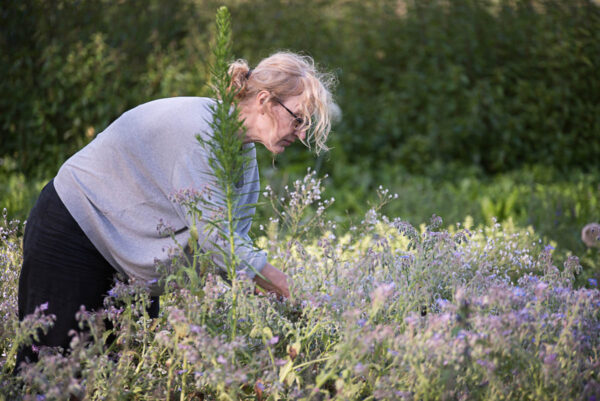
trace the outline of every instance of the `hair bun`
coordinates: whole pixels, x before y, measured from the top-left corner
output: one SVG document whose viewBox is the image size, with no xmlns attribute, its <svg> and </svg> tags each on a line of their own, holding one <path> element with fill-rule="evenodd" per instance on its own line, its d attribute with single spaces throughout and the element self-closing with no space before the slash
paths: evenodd
<svg viewBox="0 0 600 401">
<path fill-rule="evenodd" d="M 247 90 L 247 83 L 252 70 L 249 67 L 248 63 L 244 59 L 239 59 L 234 62 L 230 64 L 228 72 L 231 78 L 231 89 L 237 90 L 238 94 L 237 97 L 242 99 L 245 95 Z"/>
</svg>

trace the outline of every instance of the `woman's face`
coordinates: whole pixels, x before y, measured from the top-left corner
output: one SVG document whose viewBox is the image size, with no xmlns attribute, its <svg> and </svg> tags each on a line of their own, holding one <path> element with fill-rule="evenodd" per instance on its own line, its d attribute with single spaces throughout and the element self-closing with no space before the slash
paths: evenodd
<svg viewBox="0 0 600 401">
<path fill-rule="evenodd" d="M 302 117 L 299 112 L 301 104 L 301 97 L 300 95 L 281 100 L 281 104 L 269 97 L 267 92 L 267 96 L 262 98 L 262 103 L 260 100 L 260 93 L 258 106 L 252 117 L 246 115 L 247 141 L 262 143 L 268 150 L 275 154 L 281 153 L 297 139 L 305 139 L 306 129 L 297 130 L 295 127 L 295 119 L 292 113 L 299 117 Z"/>
</svg>

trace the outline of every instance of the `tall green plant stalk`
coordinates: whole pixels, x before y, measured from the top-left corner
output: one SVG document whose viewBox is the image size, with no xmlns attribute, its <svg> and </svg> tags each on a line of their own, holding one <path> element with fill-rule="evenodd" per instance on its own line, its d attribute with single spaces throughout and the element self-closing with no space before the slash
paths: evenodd
<svg viewBox="0 0 600 401">
<path fill-rule="evenodd" d="M 239 264 L 235 251 L 235 231 L 237 223 L 236 211 L 238 204 L 239 195 L 235 189 L 235 184 L 243 178 L 245 162 L 247 158 L 243 151 L 243 138 L 245 134 L 244 126 L 239 119 L 239 112 L 236 102 L 236 91 L 231 88 L 231 78 L 228 73 L 229 63 L 233 58 L 232 49 L 230 12 L 223 6 L 218 9 L 216 16 L 216 40 L 213 52 L 214 56 L 214 64 L 211 68 L 211 85 L 213 96 L 217 101 L 213 109 L 214 118 L 210 125 L 213 131 L 211 141 L 203 141 L 199 139 L 209 149 L 211 156 L 209 163 L 222 196 L 218 201 L 224 213 L 224 220 L 215 225 L 225 239 L 226 249 L 221 249 L 228 278 L 231 282 L 232 298 L 232 306 L 230 314 L 231 324 L 231 339 L 235 338 L 236 334 L 237 316 L 236 312 L 238 292 L 236 277 L 236 271 Z"/>
</svg>

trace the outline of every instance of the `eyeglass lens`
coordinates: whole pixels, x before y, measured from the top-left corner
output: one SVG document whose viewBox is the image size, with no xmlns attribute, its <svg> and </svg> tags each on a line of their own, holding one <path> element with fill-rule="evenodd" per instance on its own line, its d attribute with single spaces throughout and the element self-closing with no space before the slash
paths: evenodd
<svg viewBox="0 0 600 401">
<path fill-rule="evenodd" d="M 304 120 L 300 117 L 299 117 L 282 103 L 279 99 L 275 99 L 275 101 L 281 105 L 294 119 L 293 125 L 296 129 L 300 127 L 304 124 Z"/>
</svg>

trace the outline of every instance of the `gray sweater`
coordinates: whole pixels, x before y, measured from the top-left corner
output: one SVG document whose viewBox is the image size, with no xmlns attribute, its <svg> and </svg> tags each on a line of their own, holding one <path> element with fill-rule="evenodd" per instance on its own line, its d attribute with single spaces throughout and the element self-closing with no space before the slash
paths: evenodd
<svg viewBox="0 0 600 401">
<path fill-rule="evenodd" d="M 212 176 L 207 151 L 196 139 L 197 134 L 206 140 L 210 138 L 212 114 L 209 108 L 214 101 L 206 98 L 180 97 L 156 100 L 141 105 L 123 114 L 91 142 L 64 163 L 54 181 L 57 193 L 71 214 L 98 250 L 115 269 L 129 276 L 151 283 L 151 295 L 160 295 L 161 290 L 154 282 L 159 276 L 154 261 L 168 262 L 170 258 L 169 249 L 175 245 L 171 237 L 159 232 L 159 225 L 169 226 L 179 244 L 187 244 L 194 221 L 185 206 L 173 199 L 184 197 L 194 191 L 203 194 L 202 198 L 218 199 L 221 193 Z M 266 253 L 254 248 L 248 235 L 259 190 L 259 179 L 254 144 L 243 145 L 249 158 L 242 181 L 237 189 L 240 195 L 236 212 L 238 219 L 236 230 L 236 254 L 244 263 L 241 269 L 251 278 L 266 264 Z M 202 219 L 196 222 L 199 236 L 198 241 L 206 252 L 215 251 L 218 240 L 217 230 L 208 230 L 217 219 L 216 210 L 198 201 L 197 206 L 202 212 Z M 222 257 L 216 256 L 215 262 L 222 266 Z"/>
</svg>

